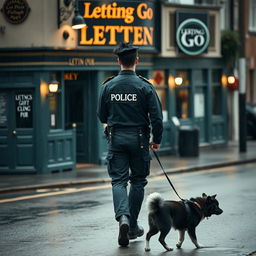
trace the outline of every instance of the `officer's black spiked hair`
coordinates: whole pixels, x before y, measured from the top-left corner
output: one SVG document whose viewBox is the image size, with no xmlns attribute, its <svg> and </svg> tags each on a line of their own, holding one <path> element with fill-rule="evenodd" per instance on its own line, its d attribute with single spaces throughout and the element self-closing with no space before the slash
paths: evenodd
<svg viewBox="0 0 256 256">
<path fill-rule="evenodd" d="M 135 64 L 136 56 L 137 58 L 138 47 L 136 47 L 129 43 L 121 42 L 114 50 L 113 52 L 118 55 L 119 59 L 123 66 L 127 67 L 131 67 Z"/>
</svg>

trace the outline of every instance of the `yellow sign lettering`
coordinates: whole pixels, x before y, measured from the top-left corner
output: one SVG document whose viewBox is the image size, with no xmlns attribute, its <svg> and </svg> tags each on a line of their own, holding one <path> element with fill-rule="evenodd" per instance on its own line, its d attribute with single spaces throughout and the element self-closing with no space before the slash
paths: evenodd
<svg viewBox="0 0 256 256">
<path fill-rule="evenodd" d="M 123 32 L 124 35 L 123 39 L 124 37 L 124 42 L 129 42 L 130 40 L 130 33 L 133 32 L 133 27 L 131 26 L 121 26 L 120 28 L 120 32 Z"/>
<path fill-rule="evenodd" d="M 119 26 L 107 26 L 105 31 L 108 32 L 110 31 L 110 37 L 109 44 L 111 45 L 115 45 L 117 44 L 116 37 L 116 33 L 120 31 L 120 30 Z"/>
<path fill-rule="evenodd" d="M 147 28 L 149 27 L 143 27 L 144 40 L 143 45 L 153 45 L 153 35 L 154 29 L 153 27 Z"/>
<path fill-rule="evenodd" d="M 82 28 L 81 31 L 81 39 L 80 44 L 87 45 L 91 45 L 93 43 L 93 39 L 92 38 L 88 40 L 87 41 L 87 37 L 86 34 L 87 36 L 87 31 L 88 27 L 86 26 Z"/>
<path fill-rule="evenodd" d="M 84 2 L 84 13 L 83 17 L 86 19 L 101 19 L 99 18 L 106 19 L 123 19 L 125 23 L 129 24 L 133 22 L 134 18 L 133 14 L 134 12 L 134 8 L 132 7 L 119 7 L 116 2 L 114 2 L 110 4 L 104 4 L 101 6 L 96 6 L 95 8 L 91 8 L 91 3 L 89 2 Z"/>
<path fill-rule="evenodd" d="M 68 65 L 74 66 L 84 65 L 83 66 L 95 65 L 95 60 L 90 58 L 70 58 L 68 62 L 70 64 Z M 74 76 L 74 78 L 78 79 L 77 78 L 77 77 Z M 77 75 L 78 77 L 78 74 Z"/>
<path fill-rule="evenodd" d="M 134 39 L 133 43 L 136 45 L 142 45 L 144 40 L 143 39 L 143 32 L 142 34 L 143 30 L 143 27 L 137 26 L 135 27 L 134 28 Z"/>
<path fill-rule="evenodd" d="M 140 19 L 147 19 L 151 20 L 153 17 L 153 12 L 152 8 L 148 8 L 148 5 L 146 3 L 142 3 L 138 5 L 137 10 L 137 14 Z"/>
<path fill-rule="evenodd" d="M 106 41 L 106 39 L 104 37 L 104 26 L 93 26 L 94 30 L 94 44 L 100 45 L 104 45 Z"/>
<path fill-rule="evenodd" d="M 76 80 L 74 81 L 78 80 L 78 73 L 65 73 L 64 76 L 64 80 Z"/>
<path fill-rule="evenodd" d="M 104 45 L 108 44 L 111 45 L 116 45 L 117 43 L 117 34 L 121 34 L 125 41 L 129 42 L 128 41 L 132 40 L 135 45 L 153 45 L 153 34 L 154 30 L 153 27 L 133 26 L 93 26 L 93 38 L 87 39 L 87 28 L 85 28 L 81 29 L 81 38 L 80 45 Z"/>
</svg>

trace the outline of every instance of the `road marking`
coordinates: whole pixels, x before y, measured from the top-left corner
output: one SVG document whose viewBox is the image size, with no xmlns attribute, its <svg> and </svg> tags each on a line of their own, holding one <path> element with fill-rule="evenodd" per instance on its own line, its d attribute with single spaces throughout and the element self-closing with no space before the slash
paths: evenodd
<svg viewBox="0 0 256 256">
<path fill-rule="evenodd" d="M 111 184 L 107 184 L 105 185 L 95 186 L 91 187 L 79 188 L 69 189 L 66 191 L 62 191 L 45 193 L 32 195 L 18 197 L 5 199 L 0 200 L 0 203 L 6 203 L 19 201 L 33 199 L 41 198 L 45 197 L 49 197 L 59 195 L 69 194 L 82 192 L 87 191 L 97 190 L 109 188 L 111 187 Z"/>
<path fill-rule="evenodd" d="M 90 191 L 104 189 L 110 188 L 113 186 L 110 184 L 106 184 L 104 185 L 94 186 L 90 187 L 78 188 L 69 188 L 64 191 L 59 191 L 44 193 L 32 195 L 18 197 L 5 199 L 0 199 L 0 204 L 5 203 L 14 202 L 18 201 L 34 199 L 48 197 L 62 195 L 67 194 L 78 193 L 86 191 Z M 234 169 L 230 167 L 221 167 L 217 169 L 203 170 L 184 173 L 178 173 L 179 177 L 182 176 L 198 175 L 200 174 L 218 172 L 223 172 L 224 170 L 230 172 L 234 172 Z M 159 181 L 165 179 L 164 175 L 160 176 L 157 176 L 148 178 L 148 181 L 151 182 Z M 175 174 L 168 174 L 168 175 L 177 177 L 177 173 Z M 44 191 L 39 191 L 42 192 Z"/>
</svg>

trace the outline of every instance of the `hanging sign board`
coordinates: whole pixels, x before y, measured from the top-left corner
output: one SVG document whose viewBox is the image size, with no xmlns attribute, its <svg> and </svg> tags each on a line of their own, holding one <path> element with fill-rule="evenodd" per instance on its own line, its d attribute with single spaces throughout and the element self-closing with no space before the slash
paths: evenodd
<svg viewBox="0 0 256 256">
<path fill-rule="evenodd" d="M 195 13 L 180 11 L 176 11 L 176 41 L 179 51 L 188 55 L 198 55 L 207 52 L 208 44 L 209 46 L 210 36 L 208 26 L 208 13 L 201 13 L 195 12 Z"/>
<path fill-rule="evenodd" d="M 26 91 L 22 92 L 22 91 L 15 93 L 15 97 L 16 117 L 16 127 L 19 128 L 32 128 L 33 122 L 33 97 L 32 92 Z"/>
<path fill-rule="evenodd" d="M 155 1 L 148 0 L 142 1 L 141 0 L 125 1 L 120 0 L 112 2 L 113 1 L 99 1 L 97 0 L 91 1 L 79 0 L 79 12 L 84 19 L 87 26 L 80 30 L 79 39 L 79 46 L 91 46 L 95 47 L 106 46 L 116 46 L 120 41 L 130 42 L 145 49 L 154 50 L 157 48 L 156 43 L 157 39 L 156 30 L 156 5 Z"/>
<path fill-rule="evenodd" d="M 3 13 L 5 18 L 9 23 L 14 24 L 20 24 L 26 20 L 29 14 L 30 10 L 30 8 L 26 0 L 6 0 L 3 5 L 3 7 L 1 10 Z"/>
</svg>

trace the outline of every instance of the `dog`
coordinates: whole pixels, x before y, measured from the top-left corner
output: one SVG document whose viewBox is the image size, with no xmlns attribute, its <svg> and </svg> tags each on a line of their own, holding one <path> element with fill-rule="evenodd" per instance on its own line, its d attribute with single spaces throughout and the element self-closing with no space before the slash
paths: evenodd
<svg viewBox="0 0 256 256">
<path fill-rule="evenodd" d="M 184 241 L 185 231 L 187 231 L 189 235 L 191 240 L 198 249 L 204 247 L 197 242 L 196 232 L 196 228 L 202 219 L 207 218 L 214 214 L 219 215 L 223 213 L 223 209 L 219 208 L 219 203 L 216 199 L 216 195 L 208 196 L 203 192 L 202 197 L 192 198 L 190 200 L 178 201 L 170 201 L 164 200 L 159 193 L 153 193 L 148 196 L 146 203 L 149 212 L 148 216 L 149 230 L 146 236 L 146 242 L 145 251 L 150 251 L 149 241 L 152 236 L 156 234 L 160 231 L 159 241 L 166 250 L 169 251 L 174 250 L 165 243 L 165 238 L 169 232 L 172 226 L 175 229 L 179 230 L 179 240 L 176 244 L 177 249 L 181 248 L 183 241 Z"/>
</svg>

